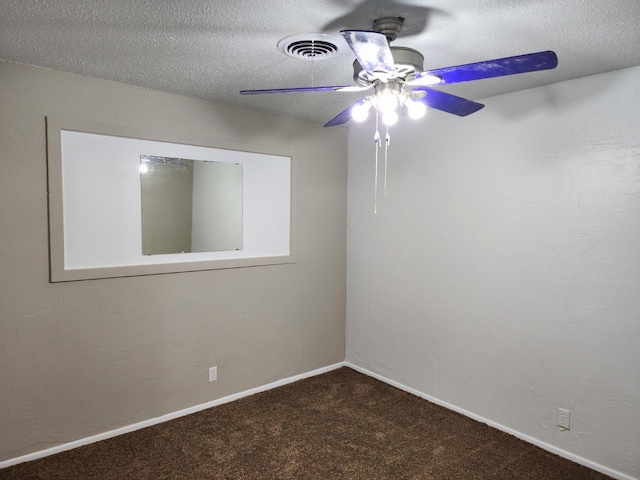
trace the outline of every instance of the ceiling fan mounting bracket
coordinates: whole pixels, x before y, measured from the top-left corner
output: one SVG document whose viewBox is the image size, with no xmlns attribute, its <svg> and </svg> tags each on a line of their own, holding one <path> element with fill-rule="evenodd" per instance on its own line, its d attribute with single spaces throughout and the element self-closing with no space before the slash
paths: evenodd
<svg viewBox="0 0 640 480">
<path fill-rule="evenodd" d="M 381 17 L 383 18 L 376 19 L 373 23 L 373 31 L 384 34 L 386 37 L 388 42 L 394 41 L 399 35 L 401 31 L 404 22 L 404 18 L 400 17 Z"/>
</svg>

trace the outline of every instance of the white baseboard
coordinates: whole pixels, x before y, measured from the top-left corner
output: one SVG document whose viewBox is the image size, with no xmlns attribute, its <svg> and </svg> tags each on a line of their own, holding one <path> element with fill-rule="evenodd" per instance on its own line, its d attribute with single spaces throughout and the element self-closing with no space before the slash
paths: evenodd
<svg viewBox="0 0 640 480">
<path fill-rule="evenodd" d="M 417 396 L 478 421 L 486 424 L 501 431 L 505 432 L 527 442 L 572 461 L 619 480 L 639 480 L 632 477 L 589 460 L 522 433 L 466 410 L 394 381 L 349 362 L 345 362 L 345 366 L 371 377 L 393 386 L 399 389 Z"/>
<path fill-rule="evenodd" d="M 53 447 L 4 461 L 0 463 L 0 469 L 52 455 L 86 445 L 134 431 L 150 426 L 165 422 L 223 404 L 300 380 L 322 374 L 345 366 L 345 362 L 341 362 L 291 377 L 283 379 L 261 386 L 188 408 L 167 414 L 130 425 Z"/>
<path fill-rule="evenodd" d="M 265 391 L 303 379 L 326 373 L 344 366 L 381 381 L 402 390 L 459 413 L 523 440 L 558 455 L 619 480 L 639 480 L 576 455 L 487 419 L 481 416 L 453 405 L 358 366 L 349 362 L 341 362 L 335 364 L 244 391 L 202 404 L 123 427 L 18 457 L 0 462 L 0 469 L 21 463 L 34 460 L 93 443 L 181 417 Z"/>
</svg>

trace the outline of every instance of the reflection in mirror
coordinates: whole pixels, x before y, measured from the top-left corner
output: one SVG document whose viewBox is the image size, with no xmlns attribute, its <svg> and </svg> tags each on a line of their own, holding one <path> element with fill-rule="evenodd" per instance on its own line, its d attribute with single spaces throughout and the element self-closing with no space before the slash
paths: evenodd
<svg viewBox="0 0 640 480">
<path fill-rule="evenodd" d="M 194 160 L 159 156 L 140 155 L 140 168 L 142 220 L 142 255 L 243 250 L 243 170 L 242 164 Z"/>
</svg>

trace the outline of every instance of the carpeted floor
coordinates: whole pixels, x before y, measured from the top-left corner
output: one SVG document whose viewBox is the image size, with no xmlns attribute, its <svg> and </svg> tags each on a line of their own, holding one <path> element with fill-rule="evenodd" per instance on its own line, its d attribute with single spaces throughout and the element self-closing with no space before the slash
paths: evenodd
<svg viewBox="0 0 640 480">
<path fill-rule="evenodd" d="M 435 480 L 510 479 L 562 480 L 608 479 L 608 477 L 543 450 L 502 432 L 436 405 L 347 368 L 337 370 L 148 428 L 31 462 L 0 470 L 0 479 L 71 479 L 75 480 L 176 479 L 292 479 L 300 480 L 335 479 L 414 479 Z"/>
</svg>

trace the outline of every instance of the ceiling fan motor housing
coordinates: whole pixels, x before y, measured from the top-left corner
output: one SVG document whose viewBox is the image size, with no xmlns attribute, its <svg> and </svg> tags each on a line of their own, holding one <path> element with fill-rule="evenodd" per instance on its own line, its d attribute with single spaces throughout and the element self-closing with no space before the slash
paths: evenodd
<svg viewBox="0 0 640 480">
<path fill-rule="evenodd" d="M 424 56 L 416 50 L 406 47 L 392 46 L 390 48 L 396 68 L 397 77 L 405 81 L 409 81 L 413 79 L 416 74 L 423 71 Z M 356 60 L 353 65 L 354 71 L 354 81 L 363 86 L 370 86 L 377 78 L 370 75 L 363 69 L 360 63 Z"/>
</svg>

